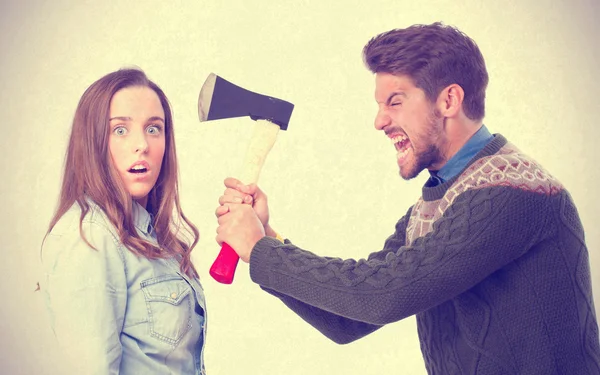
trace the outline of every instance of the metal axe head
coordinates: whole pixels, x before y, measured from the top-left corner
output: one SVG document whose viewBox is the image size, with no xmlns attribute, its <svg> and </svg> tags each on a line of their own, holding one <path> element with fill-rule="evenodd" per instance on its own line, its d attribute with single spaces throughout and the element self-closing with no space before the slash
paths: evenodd
<svg viewBox="0 0 600 375">
<path fill-rule="evenodd" d="M 294 107 L 292 103 L 272 97 L 252 92 L 235 85 L 213 73 L 211 73 L 207 78 L 201 89 L 198 102 L 199 121 L 205 121 L 248 116 L 254 120 L 263 119 L 279 125 L 281 130 L 286 130 Z"/>
</svg>

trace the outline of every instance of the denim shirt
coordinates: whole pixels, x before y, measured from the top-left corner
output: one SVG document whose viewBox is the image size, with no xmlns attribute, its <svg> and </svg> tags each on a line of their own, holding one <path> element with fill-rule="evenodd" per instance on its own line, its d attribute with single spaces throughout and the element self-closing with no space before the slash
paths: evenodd
<svg viewBox="0 0 600 375">
<path fill-rule="evenodd" d="M 83 232 L 86 238 L 97 250 L 90 248 L 80 236 L 79 225 L 81 211 L 77 203 L 59 220 L 45 240 L 42 251 L 42 258 L 45 275 L 41 288 L 44 292 L 53 330 L 67 359 L 80 374 L 205 374 L 203 356 L 206 333 L 206 311 L 204 293 L 199 281 L 182 273 L 175 259 L 151 259 L 135 255 L 122 244 L 114 227 L 99 207 L 90 201 L 90 209 L 83 221 Z M 156 244 L 156 238 L 149 213 L 139 204 L 134 203 L 133 211 L 135 226 L 140 237 Z"/>
</svg>

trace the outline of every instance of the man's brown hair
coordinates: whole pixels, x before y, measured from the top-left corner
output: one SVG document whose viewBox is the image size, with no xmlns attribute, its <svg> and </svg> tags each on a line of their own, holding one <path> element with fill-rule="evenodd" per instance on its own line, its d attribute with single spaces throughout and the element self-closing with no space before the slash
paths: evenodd
<svg viewBox="0 0 600 375">
<path fill-rule="evenodd" d="M 464 91 L 463 109 L 466 116 L 475 121 L 483 119 L 485 112 L 485 92 L 488 82 L 488 77 L 483 56 L 475 42 L 456 28 L 438 22 L 430 25 L 414 25 L 404 29 L 395 29 L 381 34 L 371 39 L 365 46 L 363 50 L 364 61 L 371 72 L 409 76 L 413 81 L 415 86 L 423 90 L 430 101 L 435 102 L 440 92 L 446 87 L 452 84 L 458 84 Z"/>
</svg>

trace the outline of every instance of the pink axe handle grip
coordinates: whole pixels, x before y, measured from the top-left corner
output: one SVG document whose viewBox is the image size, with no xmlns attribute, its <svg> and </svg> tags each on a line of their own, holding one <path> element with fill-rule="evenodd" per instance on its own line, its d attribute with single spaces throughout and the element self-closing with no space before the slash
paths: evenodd
<svg viewBox="0 0 600 375">
<path fill-rule="evenodd" d="M 239 257 L 233 248 L 228 245 L 227 243 L 223 243 L 220 251 L 217 257 L 213 263 L 210 269 L 209 273 L 217 282 L 225 284 L 231 284 L 233 280 L 235 273 L 236 268 L 239 260 Z"/>
</svg>

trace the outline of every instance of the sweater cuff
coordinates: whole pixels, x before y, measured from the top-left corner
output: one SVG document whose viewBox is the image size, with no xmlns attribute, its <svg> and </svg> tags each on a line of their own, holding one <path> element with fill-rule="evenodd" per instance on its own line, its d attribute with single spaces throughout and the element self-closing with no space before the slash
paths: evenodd
<svg viewBox="0 0 600 375">
<path fill-rule="evenodd" d="M 269 267 L 271 250 L 283 244 L 280 241 L 272 237 L 265 236 L 256 243 L 250 255 L 249 268 L 251 280 L 260 285 L 266 287 L 270 287 Z"/>
</svg>

